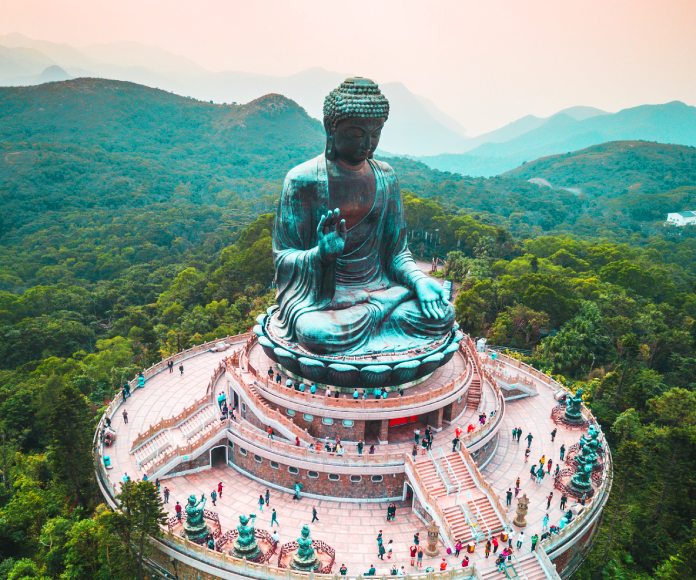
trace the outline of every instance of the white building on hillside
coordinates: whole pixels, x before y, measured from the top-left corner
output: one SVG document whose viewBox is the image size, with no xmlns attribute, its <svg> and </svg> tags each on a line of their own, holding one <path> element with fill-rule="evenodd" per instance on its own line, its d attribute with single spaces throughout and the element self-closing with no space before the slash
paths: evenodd
<svg viewBox="0 0 696 580">
<path fill-rule="evenodd" d="M 671 225 L 680 226 L 692 225 L 696 225 L 696 211 L 682 211 L 684 212 L 668 213 L 667 216 L 667 223 Z"/>
</svg>

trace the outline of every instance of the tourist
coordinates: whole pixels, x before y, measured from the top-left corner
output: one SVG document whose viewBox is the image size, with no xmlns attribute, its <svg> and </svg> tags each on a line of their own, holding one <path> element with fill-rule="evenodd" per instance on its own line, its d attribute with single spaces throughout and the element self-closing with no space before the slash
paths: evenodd
<svg viewBox="0 0 696 580">
<path fill-rule="evenodd" d="M 277 373 L 275 377 L 275 380 L 276 384 L 280 384 L 282 380 L 280 373 Z"/>
<path fill-rule="evenodd" d="M 513 540 L 515 536 L 515 532 L 514 529 L 510 528 L 508 535 L 508 548 L 512 548 L 512 546 Z"/>
<path fill-rule="evenodd" d="M 384 555 L 386 552 L 386 550 L 383 544 L 384 543 L 379 543 L 378 548 L 378 557 L 380 560 L 384 560 Z"/>
<path fill-rule="evenodd" d="M 458 558 L 463 547 L 461 540 L 457 539 L 457 540 L 455 543 L 455 556 Z"/>
<path fill-rule="evenodd" d="M 381 530 L 380 529 L 376 539 L 378 545 L 381 545 L 383 542 L 383 531 Z"/>
<path fill-rule="evenodd" d="M 215 541 L 212 535 L 210 534 L 208 535 L 207 544 L 207 548 L 214 551 L 215 549 Z"/>
<path fill-rule="evenodd" d="M 181 521 L 182 517 L 182 507 L 179 502 L 180 501 L 177 501 L 175 507 L 175 511 L 176 517 L 178 521 Z"/>
<path fill-rule="evenodd" d="M 275 374 L 272 367 L 270 365 L 267 373 L 269 380 L 272 380 Z"/>
<path fill-rule="evenodd" d="M 458 446 L 460 442 L 459 438 L 457 437 L 455 437 L 452 441 L 452 451 L 453 453 L 457 451 Z"/>
<path fill-rule="evenodd" d="M 490 540 L 487 540 L 485 547 L 485 558 L 488 558 L 490 554 L 491 550 L 492 544 Z"/>
<path fill-rule="evenodd" d="M 525 539 L 523 531 L 520 531 L 516 544 L 516 546 L 518 550 L 521 549 Z"/>
<path fill-rule="evenodd" d="M 277 513 L 275 508 L 272 508 L 271 518 L 271 522 L 270 524 L 272 528 L 274 525 L 278 525 L 279 527 L 279 523 L 277 517 Z"/>
<path fill-rule="evenodd" d="M 143 372 L 141 371 L 138 376 L 138 388 L 144 388 L 145 384 L 145 378 Z"/>
<path fill-rule="evenodd" d="M 339 569 L 339 572 L 341 576 L 346 576 L 347 574 L 348 569 L 345 564 L 344 562 Z"/>
<path fill-rule="evenodd" d="M 539 461 L 541 469 L 542 467 L 542 470 L 546 461 L 546 459 L 545 455 L 546 454 L 542 455 Z"/>
<path fill-rule="evenodd" d="M 306 386 L 304 382 L 300 383 L 299 382 L 298 391 L 304 393 L 306 390 Z"/>
<path fill-rule="evenodd" d="M 416 534 L 415 532 L 413 539 L 413 543 L 417 546 L 421 545 L 420 544 L 419 532 L 417 532 Z"/>
<path fill-rule="evenodd" d="M 540 467 L 537 471 L 536 476 L 536 481 L 537 485 L 541 485 L 542 482 L 544 477 L 544 470 L 541 468 Z"/>
<path fill-rule="evenodd" d="M 126 410 L 124 409 L 122 413 L 122 417 L 123 417 L 124 424 L 128 424 L 128 414 Z"/>
<path fill-rule="evenodd" d="M 160 490 L 160 486 L 161 486 L 159 478 L 156 478 L 155 483 L 156 490 L 159 492 Z"/>
<path fill-rule="evenodd" d="M 295 446 L 301 446 L 301 444 L 300 440 L 298 436 L 296 436 L 295 439 Z"/>
<path fill-rule="evenodd" d="M 286 388 L 291 388 L 293 387 L 293 383 L 292 379 L 288 378 L 286 381 Z"/>
<path fill-rule="evenodd" d="M 525 457 L 525 463 L 527 463 L 531 452 L 529 448 L 527 448 L 524 455 Z"/>
<path fill-rule="evenodd" d="M 165 486 L 163 490 L 163 493 L 164 503 L 168 503 L 169 501 L 170 492 L 169 488 Z"/>
<path fill-rule="evenodd" d="M 327 386 L 325 391 L 325 395 L 327 398 L 331 397 L 331 390 L 329 386 Z"/>
<path fill-rule="evenodd" d="M 518 483 L 515 487 L 514 490 L 514 497 L 517 498 L 521 488 Z M 518 477 L 518 481 L 519 483 L 519 479 Z"/>
<path fill-rule="evenodd" d="M 469 557 L 466 555 L 465 555 L 461 563 L 462 567 L 468 567 L 470 562 Z"/>
<path fill-rule="evenodd" d="M 470 423 L 467 428 L 467 433 L 470 433 L 474 431 L 475 429 L 474 425 Z"/>
<path fill-rule="evenodd" d="M 554 494 L 552 490 L 547 497 L 547 504 L 546 509 L 548 510 L 552 501 Z"/>
<path fill-rule="evenodd" d="M 272 547 L 274 553 L 279 543 L 279 535 L 277 530 L 274 530 L 271 536 L 272 540 Z M 276 522 L 277 524 L 277 519 Z"/>
<path fill-rule="evenodd" d="M 549 515 L 550 514 L 546 513 L 542 521 L 542 531 L 546 531 L 548 529 L 549 519 Z"/>
<path fill-rule="evenodd" d="M 411 545 L 409 549 L 411 561 L 411 567 L 415 566 L 415 562 L 418 550 L 418 547 L 415 545 Z"/>
<path fill-rule="evenodd" d="M 423 560 L 424 552 L 422 547 L 419 547 L 417 553 L 417 568 L 422 568 L 422 564 Z"/>
<path fill-rule="evenodd" d="M 536 477 L 536 465 L 532 465 L 530 469 L 530 477 L 533 481 Z"/>
<path fill-rule="evenodd" d="M 300 500 L 300 495 L 302 487 L 302 484 L 297 481 L 296 481 L 294 485 L 294 493 L 293 500 L 298 501 Z"/>
<path fill-rule="evenodd" d="M 554 477 L 558 477 L 560 471 L 560 467 L 557 463 L 554 472 Z"/>
<path fill-rule="evenodd" d="M 214 490 L 212 490 L 210 494 L 213 506 L 216 506 L 217 496 L 217 492 Z"/>
<path fill-rule="evenodd" d="M 339 398 L 339 392 L 337 389 L 334 393 L 334 398 L 337 399 Z"/>
<path fill-rule="evenodd" d="M 580 504 L 583 506 L 585 506 L 586 501 L 587 497 L 587 492 L 584 492 L 581 497 L 580 500 Z"/>
<path fill-rule="evenodd" d="M 512 430 L 512 437 L 513 441 L 515 441 L 517 436 L 517 429 L 515 426 Z"/>
<path fill-rule="evenodd" d="M 400 397 L 403 397 L 404 393 L 404 392 L 403 388 L 399 387 L 398 393 Z"/>
<path fill-rule="evenodd" d="M 536 534 L 534 534 L 531 539 L 531 551 L 535 551 L 536 546 L 539 539 L 539 536 Z"/>
<path fill-rule="evenodd" d="M 561 510 L 565 510 L 566 504 L 568 499 L 566 494 L 564 493 L 563 493 L 560 500 L 560 508 Z"/>
<path fill-rule="evenodd" d="M 226 403 L 226 395 L 224 391 L 220 391 L 217 398 L 217 402 L 220 409 L 222 410 L 223 405 Z"/>
<path fill-rule="evenodd" d="M 393 541 L 394 540 L 390 539 L 387 544 L 387 559 L 391 559 L 392 558 L 393 548 Z"/>
<path fill-rule="evenodd" d="M 439 569 L 444 572 L 447 568 L 447 562 L 445 558 L 442 558 Z"/>
<path fill-rule="evenodd" d="M 317 522 L 319 521 L 318 514 L 316 507 L 313 507 L 312 510 L 312 518 L 311 523 Z"/>
<path fill-rule="evenodd" d="M 549 460 L 547 464 L 547 473 L 550 474 L 551 472 L 553 461 L 554 460 L 550 459 Z"/>
<path fill-rule="evenodd" d="M 551 441 L 554 442 L 556 434 L 557 434 L 557 428 L 554 428 L 551 433 Z"/>
<path fill-rule="evenodd" d="M 352 396 L 354 401 L 355 401 L 359 400 L 360 394 L 359 396 L 359 392 L 357 388 L 355 388 Z"/>
<path fill-rule="evenodd" d="M 511 505 L 513 494 L 512 489 L 510 488 L 509 487 L 506 493 L 506 506 L 508 507 L 512 506 Z"/>
<path fill-rule="evenodd" d="M 124 474 L 122 478 L 122 484 L 125 484 L 129 482 L 130 480 L 130 476 L 126 473 L 128 472 L 124 472 Z"/>
<path fill-rule="evenodd" d="M 223 487 L 223 483 L 220 481 L 218 484 L 217 489 L 218 497 L 221 498 L 222 498 Z"/>
<path fill-rule="evenodd" d="M 174 365 L 173 361 L 171 359 L 167 362 L 167 366 L 169 370 L 170 375 L 172 372 L 173 374 L 173 369 Z"/>
<path fill-rule="evenodd" d="M 369 453 L 370 455 L 374 455 L 375 453 L 375 445 L 373 444 L 371 444 L 369 449 Z"/>
<path fill-rule="evenodd" d="M 493 536 L 492 541 L 493 549 L 493 553 L 496 554 L 499 546 L 499 542 L 497 536 Z"/>
<path fill-rule="evenodd" d="M 402 567 L 397 571 L 397 576 L 400 577 L 405 577 L 406 575 L 405 567 L 404 566 L 400 566 Z"/>
<path fill-rule="evenodd" d="M 183 376 L 184 372 L 184 366 L 182 361 L 179 366 L 180 376 Z"/>
<path fill-rule="evenodd" d="M 560 448 L 560 460 L 563 461 L 564 459 L 566 449 L 565 444 L 562 444 Z"/>
<path fill-rule="evenodd" d="M 267 431 L 267 435 L 269 439 L 273 440 L 273 430 L 271 426 L 268 426 L 266 430 Z"/>
<path fill-rule="evenodd" d="M 372 564 L 368 571 L 363 575 L 368 576 L 375 576 L 376 574 L 376 569 L 373 564 Z"/>
<path fill-rule="evenodd" d="M 526 436 L 527 444 L 527 448 L 530 448 L 533 438 L 533 434 L 532 436 L 531 432 Z"/>
<path fill-rule="evenodd" d="M 122 396 L 124 403 L 130 395 L 130 387 L 128 383 L 126 381 L 123 386 L 122 392 Z"/>
</svg>

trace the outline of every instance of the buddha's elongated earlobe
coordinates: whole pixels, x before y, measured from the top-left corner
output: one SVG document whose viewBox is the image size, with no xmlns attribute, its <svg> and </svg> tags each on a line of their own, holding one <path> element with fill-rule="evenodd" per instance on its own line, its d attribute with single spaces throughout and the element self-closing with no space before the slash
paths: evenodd
<svg viewBox="0 0 696 580">
<path fill-rule="evenodd" d="M 325 154 L 326 158 L 332 161 L 336 159 L 336 153 L 334 143 L 334 138 L 333 134 L 328 133 L 327 136 Z"/>
</svg>

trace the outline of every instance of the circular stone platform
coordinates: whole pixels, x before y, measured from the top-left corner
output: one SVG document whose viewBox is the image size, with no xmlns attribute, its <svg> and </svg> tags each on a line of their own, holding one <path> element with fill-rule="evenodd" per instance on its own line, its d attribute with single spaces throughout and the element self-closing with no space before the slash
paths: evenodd
<svg viewBox="0 0 696 580">
<path fill-rule="evenodd" d="M 413 382 L 432 373 L 438 368 L 448 363 L 459 348 L 459 343 L 463 336 L 456 325 L 443 339 L 433 342 L 427 347 L 384 353 L 374 353 L 358 356 L 320 355 L 310 352 L 298 345 L 281 339 L 272 334 L 269 323 L 278 307 L 274 306 L 257 318 L 257 324 L 253 329 L 258 338 L 259 343 L 268 357 L 292 374 L 298 375 L 310 381 L 340 388 L 354 388 L 356 384 L 374 388 L 401 385 Z"/>
</svg>

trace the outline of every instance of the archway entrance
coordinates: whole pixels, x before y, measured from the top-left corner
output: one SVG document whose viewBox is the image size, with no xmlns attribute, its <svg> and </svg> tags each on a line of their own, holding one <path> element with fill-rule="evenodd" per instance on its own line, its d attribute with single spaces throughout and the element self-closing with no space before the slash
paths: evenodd
<svg viewBox="0 0 696 580">
<path fill-rule="evenodd" d="M 212 448 L 210 452 L 210 459 L 211 467 L 214 467 L 218 465 L 227 465 L 227 446 L 217 446 Z"/>
</svg>

